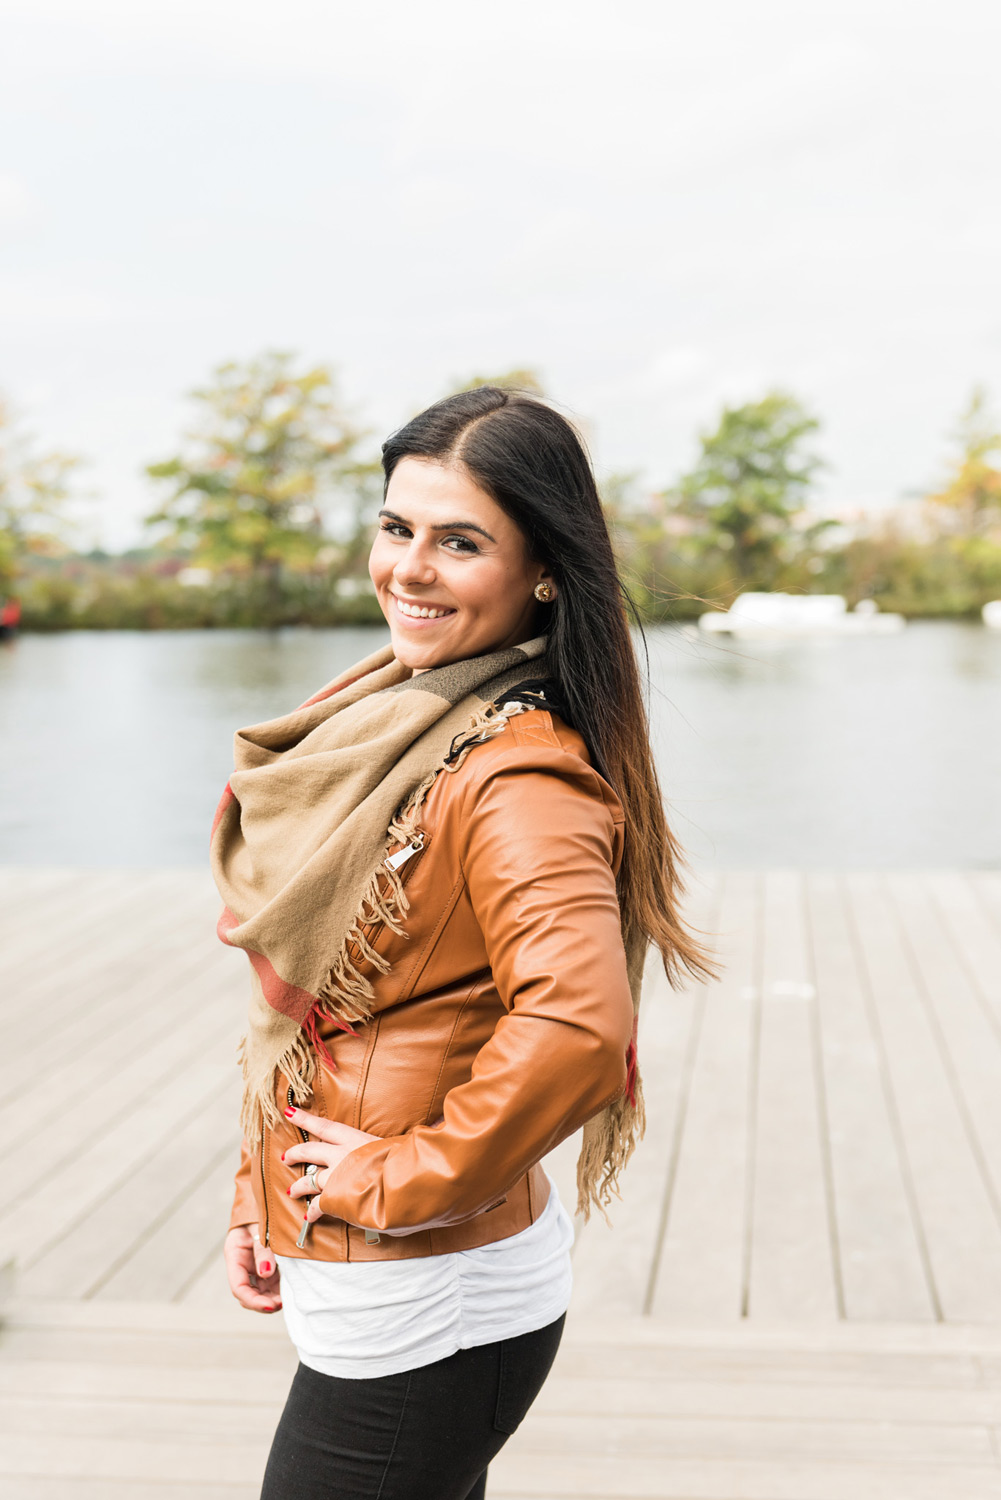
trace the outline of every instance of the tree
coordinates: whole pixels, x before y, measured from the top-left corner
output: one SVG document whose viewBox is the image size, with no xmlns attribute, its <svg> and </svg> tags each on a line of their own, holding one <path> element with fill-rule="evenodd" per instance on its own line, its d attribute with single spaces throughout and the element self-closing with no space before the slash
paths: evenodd
<svg viewBox="0 0 1001 1500">
<path fill-rule="evenodd" d="M 38 453 L 32 440 L 19 424 L 8 403 L 0 399 L 0 592 L 9 592 L 31 556 L 54 555 L 64 550 L 63 536 L 69 526 L 64 505 L 71 495 L 70 475 L 80 462 L 79 457 L 56 451 Z"/>
<path fill-rule="evenodd" d="M 771 587 L 788 557 L 829 523 L 823 521 L 797 534 L 792 523 L 804 509 L 814 475 L 823 463 L 806 441 L 818 430 L 819 423 L 793 396 L 775 390 L 757 402 L 724 409 L 716 430 L 701 437 L 701 454 L 693 470 L 682 478 L 678 490 L 678 507 L 698 523 L 701 545 L 726 552 L 734 574 L 742 584 Z"/>
<path fill-rule="evenodd" d="M 928 497 L 934 519 L 948 531 L 964 536 L 989 536 L 1001 529 L 1001 428 L 990 410 L 986 390 L 978 386 L 973 391 L 954 434 L 959 450 L 949 478 L 943 488 Z"/>
<path fill-rule="evenodd" d="M 332 519 L 350 530 L 368 499 L 377 465 L 360 459 L 357 452 L 364 433 L 354 423 L 340 399 L 332 371 L 322 364 L 296 373 L 290 353 L 269 352 L 244 363 L 230 362 L 215 369 L 213 383 L 192 393 L 200 412 L 181 455 L 149 466 L 146 473 L 169 488 L 167 497 L 146 523 L 162 530 L 161 543 L 190 551 L 192 562 L 214 568 L 242 568 L 264 583 L 270 601 L 277 600 L 283 567 L 309 565 L 326 541 L 325 527 Z"/>
</svg>

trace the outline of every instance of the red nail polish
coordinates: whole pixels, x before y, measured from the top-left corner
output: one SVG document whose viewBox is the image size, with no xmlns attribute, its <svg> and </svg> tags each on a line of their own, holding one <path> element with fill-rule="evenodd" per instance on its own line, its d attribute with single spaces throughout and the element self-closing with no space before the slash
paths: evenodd
<svg viewBox="0 0 1001 1500">
<path fill-rule="evenodd" d="M 291 1196 L 291 1189 L 290 1187 L 286 1189 L 286 1191 L 287 1195 Z"/>
<path fill-rule="evenodd" d="M 262 1262 L 260 1267 L 261 1273 L 266 1275 L 270 1274 L 272 1268 L 270 1262 Z"/>
<path fill-rule="evenodd" d="M 292 1108 L 286 1108 L 284 1111 L 285 1116 L 288 1118 L 292 1118 L 296 1111 Z"/>
<path fill-rule="evenodd" d="M 285 1160 L 285 1152 L 281 1152 L 281 1159 L 283 1163 Z"/>
</svg>

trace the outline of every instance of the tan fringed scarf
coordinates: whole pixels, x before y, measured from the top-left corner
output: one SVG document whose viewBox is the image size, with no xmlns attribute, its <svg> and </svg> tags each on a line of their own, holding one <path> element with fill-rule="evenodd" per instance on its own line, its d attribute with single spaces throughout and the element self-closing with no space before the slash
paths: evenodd
<svg viewBox="0 0 1001 1500">
<path fill-rule="evenodd" d="M 218 928 L 221 939 L 248 952 L 252 973 L 248 1030 L 241 1047 L 244 1078 L 243 1126 L 250 1141 L 259 1140 L 262 1121 L 278 1122 L 273 1076 L 279 1067 L 290 1080 L 297 1103 L 307 1103 L 316 1066 L 317 1017 L 327 1017 L 346 1030 L 370 1018 L 373 986 L 348 955 L 351 942 L 382 973 L 389 966 L 365 941 L 361 928 L 379 920 L 401 934 L 408 904 L 399 875 L 382 863 L 392 845 L 412 840 L 426 793 L 439 773 L 455 770 L 475 743 L 505 727 L 508 715 L 496 702 L 527 676 L 545 678 L 545 636 L 519 646 L 411 675 L 386 645 L 337 677 L 299 708 L 283 717 L 236 732 L 234 769 L 212 825 L 212 871 L 224 905 Z M 606 1202 L 642 1128 L 642 1102 L 632 1046 L 628 1093 L 588 1123 L 578 1168 L 579 1209 Z M 645 944 L 626 942 L 634 1011 L 638 1011 Z"/>
</svg>

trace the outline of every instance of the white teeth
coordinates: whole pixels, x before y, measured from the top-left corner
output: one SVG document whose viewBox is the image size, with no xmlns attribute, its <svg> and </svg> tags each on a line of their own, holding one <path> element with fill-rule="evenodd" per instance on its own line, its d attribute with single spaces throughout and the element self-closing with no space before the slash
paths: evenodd
<svg viewBox="0 0 1001 1500">
<path fill-rule="evenodd" d="M 448 609 L 435 607 L 423 607 L 415 606 L 397 598 L 396 602 L 400 612 L 411 617 L 432 619 L 442 617 L 452 612 Z"/>
</svg>

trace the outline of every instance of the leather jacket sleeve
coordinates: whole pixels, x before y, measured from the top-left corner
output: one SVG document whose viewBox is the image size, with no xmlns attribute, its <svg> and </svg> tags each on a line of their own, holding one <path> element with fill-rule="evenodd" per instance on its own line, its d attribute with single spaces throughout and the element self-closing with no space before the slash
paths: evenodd
<svg viewBox="0 0 1001 1500">
<path fill-rule="evenodd" d="M 521 743 L 489 753 L 471 777 L 460 812 L 460 862 L 505 1013 L 473 1062 L 470 1079 L 446 1094 L 441 1122 L 365 1145 L 350 1153 L 331 1174 L 319 1199 L 323 1213 L 391 1235 L 459 1222 L 492 1205 L 549 1151 L 622 1091 L 633 1016 L 615 880 L 622 849 L 621 809 L 610 788 L 581 757 L 555 745 Z"/>
<path fill-rule="evenodd" d="M 253 1190 L 251 1177 L 252 1157 L 247 1141 L 243 1139 L 241 1146 L 241 1160 L 235 1176 L 234 1198 L 229 1225 L 230 1229 L 258 1222 L 260 1216 Z"/>
</svg>

